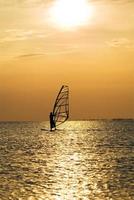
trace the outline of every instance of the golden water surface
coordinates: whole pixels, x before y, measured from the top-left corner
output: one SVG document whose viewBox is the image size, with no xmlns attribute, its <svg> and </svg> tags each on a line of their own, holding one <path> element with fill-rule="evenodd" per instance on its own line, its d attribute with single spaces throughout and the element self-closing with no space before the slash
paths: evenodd
<svg viewBox="0 0 134 200">
<path fill-rule="evenodd" d="M 134 136 L 134 120 L 103 120 L 95 121 L 71 121 L 66 123 L 53 133 L 48 130 L 48 122 L 37 123 L 33 122 L 1 122 L 0 125 L 0 200 L 82 200 L 132 200 L 134 196 L 133 187 L 134 181 L 134 171 L 133 166 L 134 160 L 133 156 L 134 150 L 133 142 Z M 45 131 L 40 131 L 42 127 Z"/>
</svg>

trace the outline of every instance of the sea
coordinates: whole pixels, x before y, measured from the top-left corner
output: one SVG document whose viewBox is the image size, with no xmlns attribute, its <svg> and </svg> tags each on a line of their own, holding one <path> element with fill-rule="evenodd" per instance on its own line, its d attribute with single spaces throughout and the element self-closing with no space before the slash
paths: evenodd
<svg viewBox="0 0 134 200">
<path fill-rule="evenodd" d="M 134 120 L 129 119 L 127 120 L 100 120 L 78 121 L 69 121 L 58 127 L 56 131 L 49 132 L 49 122 L 0 122 L 0 200 L 134 200 Z"/>
</svg>

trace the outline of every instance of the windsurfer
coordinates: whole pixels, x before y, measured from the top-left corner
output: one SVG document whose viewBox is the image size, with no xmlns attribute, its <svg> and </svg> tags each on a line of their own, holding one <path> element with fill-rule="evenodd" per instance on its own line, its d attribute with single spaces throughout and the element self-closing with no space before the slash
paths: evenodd
<svg viewBox="0 0 134 200">
<path fill-rule="evenodd" d="M 55 128 L 56 129 L 55 121 L 54 120 L 54 116 L 52 112 L 51 111 L 49 116 L 50 120 L 50 131 L 54 130 L 52 129 Z"/>
</svg>

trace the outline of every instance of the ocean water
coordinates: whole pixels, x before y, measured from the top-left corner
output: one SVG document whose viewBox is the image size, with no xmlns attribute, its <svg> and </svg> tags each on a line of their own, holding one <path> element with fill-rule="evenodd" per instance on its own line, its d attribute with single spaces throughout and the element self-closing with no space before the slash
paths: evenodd
<svg viewBox="0 0 134 200">
<path fill-rule="evenodd" d="M 48 122 L 0 122 L 0 200 L 130 200 L 134 199 L 134 120 L 94 120 L 90 121 L 69 121 L 54 132 L 50 132 L 48 129 L 49 125 Z M 40 130 L 44 127 L 44 131 Z"/>
</svg>

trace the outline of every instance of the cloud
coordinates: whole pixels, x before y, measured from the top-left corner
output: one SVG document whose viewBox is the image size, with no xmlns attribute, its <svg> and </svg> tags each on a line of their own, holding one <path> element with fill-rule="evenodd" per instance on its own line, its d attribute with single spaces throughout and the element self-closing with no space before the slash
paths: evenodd
<svg viewBox="0 0 134 200">
<path fill-rule="evenodd" d="M 25 54 L 17 56 L 17 58 L 25 58 L 32 57 L 41 56 L 45 54 L 33 53 L 31 54 Z"/>
<path fill-rule="evenodd" d="M 41 38 L 39 39 L 47 38 L 52 35 L 54 35 L 48 31 L 49 32 L 45 31 L 32 30 L 16 29 L 6 29 L 5 31 L 1 32 L 0 41 L 0 43 L 10 42 L 21 41 L 27 40 Z"/>
<path fill-rule="evenodd" d="M 36 7 L 38 5 L 46 5 L 52 1 L 53 0 L 0 0 L 0 7 Z"/>
<path fill-rule="evenodd" d="M 114 48 L 118 48 L 122 47 L 123 48 L 134 49 L 134 41 L 132 41 L 126 38 L 119 38 L 115 39 L 110 40 L 112 41 L 107 41 L 106 44 L 110 47 Z"/>
<path fill-rule="evenodd" d="M 0 43 L 8 42 L 12 42 L 26 40 L 30 38 L 33 34 L 33 31 L 32 30 L 24 31 L 26 30 L 16 29 L 8 29 L 4 31 L 4 36 L 1 36 L 0 39 Z"/>
<path fill-rule="evenodd" d="M 53 55 L 51 56 L 58 55 L 63 55 L 75 53 L 81 51 L 81 49 L 76 47 L 70 46 L 70 48 L 63 49 L 61 48 L 50 49 L 52 48 L 48 49 L 45 50 L 41 52 L 43 53 L 34 53 L 22 54 L 18 56 L 17 56 L 14 58 L 21 59 L 26 59 L 32 57 L 46 56 Z"/>
<path fill-rule="evenodd" d="M 134 1 L 132 0 L 92 0 L 89 2 L 93 1 L 91 2 L 105 3 L 111 3 L 118 4 L 121 3 L 119 4 L 130 3 L 134 3 Z"/>
<path fill-rule="evenodd" d="M 42 6 L 44 6 L 54 1 L 55 0 L 0 0 L 0 7 L 15 7 L 13 6 L 18 7 L 36 7 L 37 5 Z M 89 0 L 89 2 L 98 3 L 112 3 L 117 4 L 121 3 L 119 4 L 130 3 L 134 3 L 134 1 L 132 0 Z"/>
<path fill-rule="evenodd" d="M 25 58 L 36 57 L 40 56 L 55 55 L 61 55 L 75 53 L 77 52 L 73 50 L 60 50 L 62 51 L 58 50 L 60 51 L 47 51 L 43 53 L 39 54 L 40 53 L 28 54 L 23 54 L 16 57 L 17 58 L 21 59 Z"/>
</svg>

